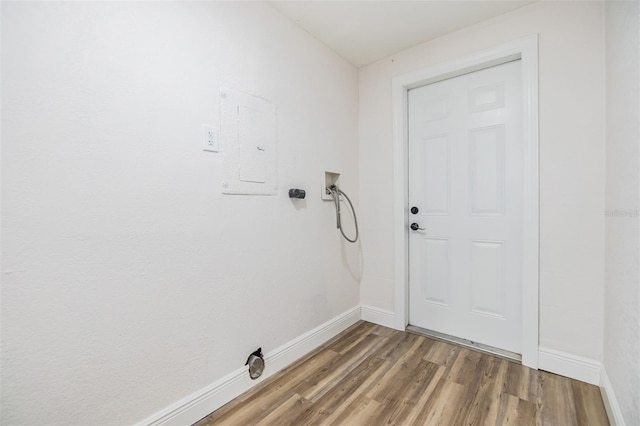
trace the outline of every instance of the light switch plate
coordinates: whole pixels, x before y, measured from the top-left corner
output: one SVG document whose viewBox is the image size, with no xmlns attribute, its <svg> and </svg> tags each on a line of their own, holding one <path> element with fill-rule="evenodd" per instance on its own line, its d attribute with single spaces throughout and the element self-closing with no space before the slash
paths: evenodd
<svg viewBox="0 0 640 426">
<path fill-rule="evenodd" d="M 202 124 L 203 151 L 219 152 L 219 145 L 218 138 L 217 129 L 210 125 Z"/>
</svg>

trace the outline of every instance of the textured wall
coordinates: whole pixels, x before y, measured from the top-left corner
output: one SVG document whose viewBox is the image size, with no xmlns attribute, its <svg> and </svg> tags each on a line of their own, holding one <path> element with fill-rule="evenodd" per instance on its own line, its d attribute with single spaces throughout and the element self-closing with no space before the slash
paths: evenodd
<svg viewBox="0 0 640 426">
<path fill-rule="evenodd" d="M 609 1 L 606 8 L 606 57 L 607 89 L 606 174 L 606 264 L 604 303 L 604 365 L 627 425 L 640 425 L 640 291 L 638 262 L 640 257 L 639 244 L 640 233 L 638 213 L 640 206 L 640 154 L 640 7 L 638 2 Z"/>
<path fill-rule="evenodd" d="M 259 346 L 268 352 L 358 304 L 358 247 L 344 243 L 336 230 L 333 204 L 319 200 L 320 173 L 323 168 L 342 172 L 343 189 L 358 202 L 357 139 L 357 71 L 266 4 L 236 2 L 2 2 L 2 424 L 129 424 L 140 420 L 241 367 L 249 353 Z M 277 196 L 221 196 L 225 155 L 202 152 L 201 123 L 218 124 L 217 92 L 222 85 L 270 99 L 278 108 L 278 177 L 281 190 Z M 307 188 L 308 200 L 292 203 L 286 194 L 289 187 Z"/>
<path fill-rule="evenodd" d="M 480 50 L 496 47 L 518 38 L 539 32 L 540 214 L 540 345 L 599 361 L 602 351 L 602 308 L 604 264 L 604 62 L 604 5 L 596 2 L 540 2 L 415 47 L 359 70 L 360 83 L 360 167 L 363 250 L 365 262 L 361 298 L 363 304 L 393 311 L 393 301 L 392 206 L 393 200 L 391 79 L 395 76 L 464 57 Z"/>
</svg>

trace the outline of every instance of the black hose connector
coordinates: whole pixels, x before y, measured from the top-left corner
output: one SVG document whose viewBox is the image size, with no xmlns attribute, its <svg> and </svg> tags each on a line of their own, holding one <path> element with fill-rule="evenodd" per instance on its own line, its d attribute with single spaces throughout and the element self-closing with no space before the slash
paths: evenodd
<svg viewBox="0 0 640 426">
<path fill-rule="evenodd" d="M 305 190 L 299 189 L 289 189 L 289 197 L 291 198 L 304 199 L 306 195 L 306 194 Z"/>
</svg>

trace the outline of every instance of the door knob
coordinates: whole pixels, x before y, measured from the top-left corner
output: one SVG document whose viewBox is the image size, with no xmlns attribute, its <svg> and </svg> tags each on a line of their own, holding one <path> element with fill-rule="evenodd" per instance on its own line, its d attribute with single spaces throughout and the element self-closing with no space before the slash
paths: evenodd
<svg viewBox="0 0 640 426">
<path fill-rule="evenodd" d="M 416 230 L 425 230 L 425 228 L 420 228 L 418 223 L 412 223 L 410 226 L 411 229 L 415 231 Z"/>
<path fill-rule="evenodd" d="M 412 214 L 416 215 L 419 211 L 418 207 L 414 206 L 410 208 L 410 210 Z"/>
</svg>

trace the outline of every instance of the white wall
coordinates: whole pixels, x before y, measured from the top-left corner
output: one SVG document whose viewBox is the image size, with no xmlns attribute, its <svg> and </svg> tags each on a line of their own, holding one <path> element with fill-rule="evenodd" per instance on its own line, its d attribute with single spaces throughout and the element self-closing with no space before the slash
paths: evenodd
<svg viewBox="0 0 640 426">
<path fill-rule="evenodd" d="M 268 352 L 358 304 L 358 247 L 344 243 L 336 230 L 333 204 L 319 201 L 321 168 L 342 172 L 343 189 L 358 203 L 357 135 L 357 71 L 266 4 L 237 2 L 2 2 L 2 424 L 130 424 L 148 416 L 242 366 L 248 354 L 259 346 Z M 201 123 L 218 124 L 218 90 L 222 85 L 272 100 L 278 107 L 278 175 L 280 190 L 277 196 L 221 196 L 223 155 L 201 151 Z M 286 194 L 291 186 L 308 190 L 307 201 L 292 203 Z"/>
<path fill-rule="evenodd" d="M 604 39 L 604 7 L 602 3 L 582 2 L 541 2 L 421 45 L 360 69 L 360 203 L 364 260 L 365 264 L 360 302 L 393 312 L 392 203 L 392 126 L 391 79 L 395 76 L 466 56 L 480 50 L 495 47 L 524 36 L 539 32 L 540 140 L 540 346 L 600 361 L 602 350 L 602 308 L 604 264 Z"/>
<path fill-rule="evenodd" d="M 640 158 L 639 154 L 640 126 L 640 7 L 638 2 L 609 1 L 606 7 L 606 105 L 607 109 L 606 152 L 606 267 L 604 294 L 604 366 L 626 424 L 631 425 L 640 425 L 640 328 L 639 241 L 640 233 L 638 213 L 640 206 Z"/>
</svg>

